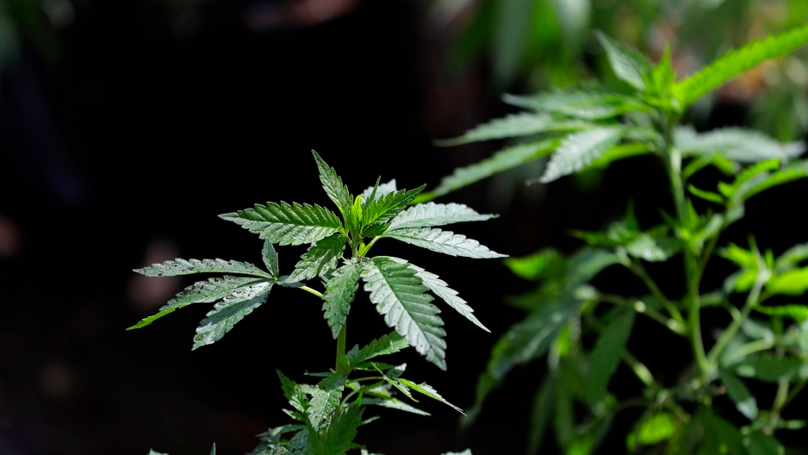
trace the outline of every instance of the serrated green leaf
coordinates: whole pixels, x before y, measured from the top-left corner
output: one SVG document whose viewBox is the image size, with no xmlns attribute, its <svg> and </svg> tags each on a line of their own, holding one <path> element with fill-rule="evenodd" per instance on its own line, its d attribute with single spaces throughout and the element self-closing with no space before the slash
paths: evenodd
<svg viewBox="0 0 808 455">
<path fill-rule="evenodd" d="M 308 406 L 308 399 L 302 387 L 284 375 L 280 370 L 275 370 L 281 382 L 281 387 L 284 395 L 291 406 L 301 413 L 305 413 Z"/>
<path fill-rule="evenodd" d="M 600 120 L 612 118 L 633 111 L 647 111 L 651 109 L 639 100 L 630 96 L 612 92 L 607 92 L 600 90 L 569 90 L 563 91 L 545 92 L 530 96 L 519 96 L 507 94 L 503 96 L 504 102 L 515 106 L 540 112 L 550 112 L 584 120 Z"/>
<path fill-rule="evenodd" d="M 474 210 L 462 204 L 451 203 L 447 204 L 430 203 L 418 204 L 403 211 L 390 221 L 388 231 L 400 229 L 426 227 L 441 226 L 455 223 L 477 221 L 484 221 L 496 217 L 496 215 L 486 214 L 479 214 Z"/>
<path fill-rule="evenodd" d="M 374 340 L 357 352 L 355 356 L 348 357 L 352 365 L 356 365 L 378 356 L 392 354 L 401 351 L 409 346 L 408 341 L 400 334 L 393 332 Z"/>
<path fill-rule="evenodd" d="M 353 199 L 347 187 L 343 184 L 342 180 L 337 174 L 333 167 L 330 167 L 313 149 L 312 152 L 317 164 L 320 178 L 323 188 L 329 197 L 336 205 L 343 214 L 347 214 Z"/>
<path fill-rule="evenodd" d="M 251 277 L 237 277 L 225 275 L 223 278 L 213 278 L 195 283 L 179 293 L 164 306 L 160 308 L 160 312 L 156 314 L 143 319 L 138 323 L 126 330 L 138 329 L 146 326 L 158 319 L 190 304 L 197 303 L 210 303 L 222 299 L 238 289 L 258 284 L 264 282 L 264 280 Z"/>
<path fill-rule="evenodd" d="M 808 289 L 808 267 L 786 271 L 782 274 L 775 276 L 768 280 L 765 286 L 768 291 L 772 293 L 795 296 L 803 295 Z"/>
<path fill-rule="evenodd" d="M 374 224 L 383 223 L 393 218 L 406 208 L 409 203 L 423 191 L 425 185 L 412 190 L 403 190 L 391 192 L 381 197 L 378 196 L 374 199 L 368 202 L 363 214 L 362 225 L 363 228 Z"/>
<path fill-rule="evenodd" d="M 806 177 L 806 172 L 802 170 L 789 169 L 785 169 L 772 173 L 763 173 L 748 181 L 738 187 L 734 195 L 734 200 L 739 202 L 744 201 L 761 192 L 774 187 L 787 183 L 801 179 Z"/>
<path fill-rule="evenodd" d="M 623 247 L 629 255 L 638 258 L 651 262 L 661 262 L 665 261 L 676 254 L 681 248 L 681 241 L 671 237 L 657 237 L 644 233 L 639 235 L 633 240 L 629 242 Z"/>
<path fill-rule="evenodd" d="M 448 287 L 447 283 L 442 280 L 436 275 L 425 270 L 413 264 L 409 264 L 406 260 L 391 257 L 390 259 L 400 263 L 408 263 L 408 266 L 415 271 L 415 275 L 420 278 L 423 284 L 438 297 L 463 316 L 476 325 L 487 332 L 491 333 L 473 314 L 474 310 L 468 305 L 466 301 L 458 296 L 458 292 Z"/>
<path fill-rule="evenodd" d="M 696 156 L 718 154 L 737 162 L 750 163 L 772 159 L 788 159 L 801 155 L 806 150 L 801 142 L 782 143 L 757 131 L 734 127 L 721 128 L 704 133 L 698 133 L 690 127 L 680 127 L 674 130 L 674 145 L 681 151 L 683 156 Z"/>
<path fill-rule="evenodd" d="M 687 186 L 688 191 L 695 196 L 707 201 L 723 205 L 725 201 L 721 195 L 717 193 L 700 189 L 691 184 Z"/>
<path fill-rule="evenodd" d="M 759 312 L 771 316 L 782 317 L 786 317 L 800 323 L 808 319 L 808 306 L 797 304 L 787 304 L 789 305 L 767 306 L 758 306 L 754 308 Z"/>
<path fill-rule="evenodd" d="M 272 276 L 277 277 L 279 276 L 279 271 L 278 256 L 271 241 L 265 240 L 262 252 L 262 255 L 265 266 Z"/>
<path fill-rule="evenodd" d="M 527 136 L 543 133 L 553 133 L 577 131 L 591 128 L 591 124 L 582 120 L 558 118 L 545 113 L 527 113 L 523 112 L 496 119 L 470 130 L 461 136 L 456 138 L 433 141 L 437 146 L 454 146 L 473 142 Z"/>
<path fill-rule="evenodd" d="M 781 34 L 769 37 L 762 41 L 754 41 L 723 56 L 695 74 L 680 81 L 674 88 L 674 94 L 685 107 L 702 96 L 719 87 L 729 80 L 768 59 L 787 54 L 802 46 L 808 39 L 808 26 L 803 25 Z"/>
<path fill-rule="evenodd" d="M 336 268 L 339 260 L 342 256 L 346 243 L 346 237 L 340 233 L 336 233 L 314 243 L 301 257 L 294 270 L 288 278 L 289 281 L 303 281 L 311 279 L 317 276 L 325 276 Z"/>
<path fill-rule="evenodd" d="M 562 177 L 579 171 L 599 157 L 611 147 L 619 142 L 623 134 L 622 129 L 617 127 L 599 127 L 590 130 L 569 135 L 560 145 L 552 156 L 540 181 L 545 184 Z"/>
<path fill-rule="evenodd" d="M 543 141 L 523 143 L 497 151 L 492 156 L 471 165 L 455 169 L 452 175 L 443 178 L 440 183 L 430 194 L 436 197 L 464 187 L 505 171 L 512 169 L 550 154 L 560 143 L 560 139 L 548 139 Z"/>
<path fill-rule="evenodd" d="M 427 293 L 428 289 L 407 264 L 401 264 L 385 257 L 376 257 L 367 262 L 361 276 L 365 282 L 364 290 L 370 293 L 370 299 L 376 306 L 379 313 L 385 316 L 386 324 L 404 337 L 417 352 L 442 369 L 446 370 L 445 357 L 446 342 L 443 338 L 446 333 L 442 327 L 444 323 L 438 315 L 440 310 L 430 302 L 434 299 Z"/>
<path fill-rule="evenodd" d="M 322 437 L 313 444 L 313 455 L 339 455 L 343 454 L 354 447 L 353 441 L 357 434 L 357 429 L 361 422 L 362 415 L 364 410 L 361 405 L 362 399 L 361 395 L 356 401 L 344 411 L 337 414 L 332 420 Z"/>
<path fill-rule="evenodd" d="M 462 409 L 445 400 L 434 388 L 425 383 L 417 384 L 413 383 L 413 382 L 403 378 L 398 378 L 399 383 L 411 390 L 415 391 L 445 404 L 462 414 L 465 415 Z"/>
<path fill-rule="evenodd" d="M 365 398 L 363 401 L 363 405 L 375 405 L 407 412 L 424 416 L 429 416 L 432 414 L 421 410 L 397 399 L 393 398 L 381 399 L 383 398 Z"/>
<path fill-rule="evenodd" d="M 623 351 L 630 336 L 634 321 L 634 311 L 626 311 L 606 326 L 598 338 L 591 355 L 587 376 L 587 400 L 593 407 L 606 396 L 609 382 L 619 365 Z"/>
<path fill-rule="evenodd" d="M 758 413 L 758 409 L 756 400 L 744 383 L 731 372 L 720 368 L 719 372 L 721 381 L 727 389 L 727 393 L 730 398 L 735 404 L 739 412 L 751 420 L 755 419 Z"/>
<path fill-rule="evenodd" d="M 401 229 L 386 232 L 383 236 L 387 238 L 391 238 L 436 252 L 454 256 L 473 258 L 503 258 L 507 256 L 495 252 L 475 240 L 467 238 L 466 236 L 435 228 L 412 228 L 408 229 Z"/>
<path fill-rule="evenodd" d="M 338 408 L 346 380 L 344 376 L 336 374 L 332 374 L 320 381 L 312 392 L 308 407 L 306 413 L 314 430 L 318 431 L 323 428 L 329 423 L 332 413 Z"/>
<path fill-rule="evenodd" d="M 607 169 L 611 163 L 628 158 L 647 154 L 651 153 L 654 147 L 649 144 L 643 143 L 630 143 L 612 146 L 598 158 L 592 161 L 585 169 Z"/>
<path fill-rule="evenodd" d="M 636 89 L 642 91 L 646 90 L 646 84 L 653 67 L 647 56 L 628 45 L 612 39 L 600 31 L 596 31 L 596 37 L 606 52 L 609 63 L 615 75 Z"/>
<path fill-rule="evenodd" d="M 718 255 L 733 262 L 742 268 L 757 269 L 759 264 L 758 263 L 757 255 L 752 251 L 743 248 L 738 246 L 731 242 L 727 247 L 723 248 L 718 251 Z"/>
<path fill-rule="evenodd" d="M 295 203 L 291 205 L 283 201 L 279 204 L 270 202 L 265 205 L 255 204 L 254 208 L 250 208 L 218 216 L 223 219 L 234 222 L 253 233 L 259 234 L 259 237 L 281 245 L 297 245 L 315 242 L 341 230 L 340 221 L 334 213 L 318 205 L 301 204 Z"/>
<path fill-rule="evenodd" d="M 327 282 L 323 305 L 324 316 L 332 332 L 334 339 L 336 339 L 345 323 L 358 286 L 361 267 L 354 262 L 349 262 L 335 271 L 333 277 Z"/>
<path fill-rule="evenodd" d="M 213 343 L 221 339 L 240 321 L 265 302 L 270 291 L 273 283 L 266 282 L 236 290 L 223 300 L 215 305 L 213 310 L 208 313 L 206 318 L 201 321 L 200 325 L 196 330 L 197 334 L 194 338 L 193 350 Z"/>
<path fill-rule="evenodd" d="M 220 259 L 207 259 L 201 260 L 193 259 L 187 260 L 178 258 L 176 259 L 156 264 L 140 269 L 135 269 L 134 271 L 143 275 L 151 277 L 162 277 L 186 275 L 201 273 L 225 273 L 247 275 L 255 276 L 265 278 L 273 278 L 270 274 L 256 267 L 252 264 L 238 261 L 227 261 Z"/>
</svg>

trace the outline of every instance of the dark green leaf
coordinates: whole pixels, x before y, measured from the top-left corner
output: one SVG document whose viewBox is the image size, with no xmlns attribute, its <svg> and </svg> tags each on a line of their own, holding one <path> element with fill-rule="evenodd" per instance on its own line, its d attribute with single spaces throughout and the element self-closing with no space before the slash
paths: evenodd
<svg viewBox="0 0 808 455">
<path fill-rule="evenodd" d="M 728 395 L 736 405 L 738 411 L 751 420 L 755 419 L 758 413 L 758 409 L 756 400 L 744 383 L 731 372 L 727 370 L 719 370 L 721 380 L 727 389 Z"/>
<path fill-rule="evenodd" d="M 360 276 L 361 266 L 352 261 L 337 269 L 332 278 L 327 282 L 323 306 L 324 315 L 332 332 L 334 339 L 336 339 L 345 323 L 353 300 L 357 289 Z"/>
<path fill-rule="evenodd" d="M 393 332 L 378 339 L 372 341 L 353 356 L 349 355 L 349 359 L 352 365 L 356 365 L 378 356 L 392 354 L 401 351 L 409 346 L 407 339 L 395 332 Z"/>
<path fill-rule="evenodd" d="M 735 370 L 738 375 L 745 377 L 753 377 L 762 381 L 771 382 L 788 381 L 796 379 L 803 379 L 808 378 L 808 364 L 797 358 L 781 357 L 777 357 L 770 355 L 761 355 L 750 357 L 738 365 Z"/>
<path fill-rule="evenodd" d="M 200 325 L 196 330 L 197 334 L 194 338 L 193 350 L 213 343 L 219 340 L 227 333 L 240 321 L 265 302 L 273 284 L 266 282 L 236 290 L 222 301 L 216 304 L 213 310 L 208 313 L 206 318 L 201 321 Z"/>
<path fill-rule="evenodd" d="M 361 423 L 362 414 L 364 410 L 361 405 L 362 400 L 361 397 L 345 410 L 337 414 L 332 420 L 321 439 L 309 444 L 313 445 L 313 455 L 339 455 L 343 454 L 354 447 L 353 441 L 357 434 L 357 429 Z"/>
<path fill-rule="evenodd" d="M 220 218 L 233 222 L 254 233 L 259 234 L 260 238 L 282 245 L 296 245 L 315 242 L 341 230 L 340 221 L 334 213 L 322 207 L 315 205 L 293 203 L 292 205 L 285 202 L 278 204 L 270 202 L 266 206 L 257 204 L 252 208 L 220 215 Z"/>
<path fill-rule="evenodd" d="M 548 423 L 550 423 L 551 413 L 555 406 L 557 382 L 556 375 L 552 374 L 548 374 L 543 381 L 536 394 L 533 403 L 530 419 L 528 449 L 528 454 L 538 454 L 542 444 Z"/>
<path fill-rule="evenodd" d="M 783 455 L 785 452 L 784 448 L 780 442 L 772 436 L 766 435 L 758 431 L 756 431 L 743 438 L 743 442 L 749 455 Z"/>
<path fill-rule="evenodd" d="M 372 226 L 375 223 L 383 223 L 393 218 L 406 208 L 409 203 L 413 201 L 418 194 L 422 192 L 426 185 L 424 185 L 413 190 L 404 190 L 391 192 L 381 197 L 377 196 L 375 199 L 368 201 L 364 211 L 362 222 L 362 227 Z"/>
<path fill-rule="evenodd" d="M 428 288 L 422 284 L 422 280 L 415 275 L 415 271 L 406 265 L 384 257 L 377 257 L 368 261 L 362 272 L 362 277 L 366 284 L 364 288 L 370 295 L 370 299 L 376 306 L 379 313 L 385 317 L 386 324 L 404 337 L 418 352 L 440 368 L 446 370 L 445 357 L 446 342 L 443 338 L 446 333 L 442 327 L 444 323 L 437 314 L 441 311 L 430 302 L 434 299 L 427 293 Z"/>
<path fill-rule="evenodd" d="M 590 357 L 590 363 L 587 378 L 587 401 L 594 406 L 606 396 L 609 382 L 619 365 L 623 351 L 630 336 L 634 320 L 635 311 L 626 311 L 605 327 L 598 338 Z"/>
<path fill-rule="evenodd" d="M 279 271 L 278 256 L 273 246 L 271 241 L 265 239 L 262 255 L 265 266 L 275 278 L 279 276 Z"/>
<path fill-rule="evenodd" d="M 335 234 L 320 240 L 309 247 L 308 251 L 301 256 L 300 261 L 296 264 L 295 269 L 289 277 L 287 281 L 303 281 L 311 279 L 317 276 L 325 277 L 337 267 L 338 262 L 342 255 L 346 242 L 346 237 L 340 233 Z"/>
<path fill-rule="evenodd" d="M 339 405 L 346 380 L 344 376 L 336 374 L 332 374 L 320 381 L 311 393 L 311 398 L 306 413 L 314 430 L 317 431 L 323 428 L 329 423 L 332 413 L 336 410 Z"/>
<path fill-rule="evenodd" d="M 336 171 L 332 168 L 313 150 L 311 150 L 317 163 L 320 176 L 320 180 L 326 193 L 344 215 L 348 213 L 350 207 L 353 199 L 347 187 L 343 183 L 341 178 L 337 175 Z"/>
<path fill-rule="evenodd" d="M 308 399 L 302 387 L 298 384 L 286 377 L 280 370 L 275 370 L 280 379 L 281 383 L 281 387 L 284 394 L 290 405 L 300 412 L 305 413 L 308 406 Z"/>
</svg>

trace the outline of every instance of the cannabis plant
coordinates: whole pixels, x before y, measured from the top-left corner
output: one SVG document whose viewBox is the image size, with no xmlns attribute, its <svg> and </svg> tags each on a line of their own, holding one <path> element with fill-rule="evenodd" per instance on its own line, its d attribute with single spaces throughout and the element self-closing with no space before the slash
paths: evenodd
<svg viewBox="0 0 808 455">
<path fill-rule="evenodd" d="M 380 239 L 394 239 L 446 255 L 473 258 L 504 258 L 472 239 L 438 227 L 454 223 L 489 220 L 495 215 L 480 214 L 465 205 L 428 203 L 407 207 L 425 187 L 398 191 L 395 181 L 378 184 L 353 197 L 339 175 L 314 152 L 324 190 L 337 207 L 341 216 L 319 205 L 271 203 L 219 216 L 263 238 L 263 269 L 250 263 L 217 259 L 169 261 L 134 271 L 152 278 L 213 272 L 224 276 L 194 283 L 178 294 L 156 313 L 130 328 L 139 329 L 177 310 L 196 303 L 216 303 L 200 324 L 193 339 L 193 350 L 220 341 L 237 323 L 264 304 L 274 286 L 307 292 L 322 300 L 323 316 L 336 342 L 336 363 L 332 370 L 308 375 L 319 379 L 314 384 L 298 383 L 278 371 L 281 387 L 291 409 L 283 410 L 295 423 L 274 428 L 260 435 L 260 444 L 252 453 L 256 455 L 336 455 L 363 448 L 354 442 L 358 427 L 372 420 L 364 417 L 366 406 L 375 405 L 428 416 L 410 403 L 417 393 L 439 401 L 462 413 L 426 383 L 417 383 L 403 377 L 406 364 L 388 364 L 378 359 L 411 347 L 440 369 L 446 370 L 446 332 L 432 293 L 473 323 L 487 331 L 468 304 L 438 276 L 401 258 L 367 255 Z M 392 332 L 363 346 L 347 349 L 347 319 L 361 280 L 370 299 Z M 274 245 L 310 245 L 289 275 L 282 275 Z M 304 284 L 311 281 L 323 283 L 323 292 Z"/>
<path fill-rule="evenodd" d="M 799 143 L 781 143 L 758 132 L 736 127 L 700 132 L 679 123 L 688 107 L 704 95 L 765 60 L 791 52 L 808 41 L 808 25 L 732 51 L 695 74 L 677 81 L 668 48 L 657 65 L 633 48 L 598 34 L 615 77 L 612 82 L 529 96 L 506 96 L 504 100 L 525 110 L 519 113 L 489 122 L 448 143 L 455 144 L 492 139 L 519 138 L 519 142 L 478 163 L 457 170 L 420 200 L 427 200 L 527 162 L 549 156 L 539 182 L 550 183 L 562 177 L 636 155 L 656 155 L 666 170 L 675 211 L 663 212 L 662 224 L 643 229 L 632 211 L 601 232 L 574 232 L 587 245 L 568 257 L 552 249 L 504 262 L 518 276 L 540 282 L 535 291 L 511 300 L 529 313 L 497 341 L 478 384 L 476 404 L 466 423 L 472 421 L 490 392 L 517 366 L 546 357 L 548 372 L 537 392 L 533 406 L 529 452 L 538 453 L 546 428 L 552 420 L 557 444 L 567 454 L 593 453 L 616 419 L 634 418 L 625 441 L 630 452 L 765 454 L 783 453 L 779 432 L 805 427 L 805 421 L 790 419 L 786 408 L 808 381 L 808 307 L 790 300 L 808 291 L 808 244 L 799 244 L 781 254 L 760 247 L 751 235 L 746 246 L 729 243 L 719 248 L 721 233 L 745 215 L 745 202 L 765 190 L 807 177 L 808 161 L 796 160 L 806 149 Z M 688 343 L 692 367 L 682 371 L 675 383 L 664 382 L 627 348 L 636 317 L 645 317 Z M 619 267 L 645 284 L 646 294 L 618 295 L 596 288 L 591 280 L 606 267 Z M 645 265 L 674 259 L 684 265 L 684 284 L 679 293 L 664 292 Z M 610 380 L 621 362 L 634 372 L 643 391 L 627 397 L 610 393 Z M 711 258 L 716 255 L 738 266 L 719 289 L 705 289 L 702 278 L 713 271 Z M 702 327 L 701 316 L 705 307 L 726 311 L 731 321 L 726 327 Z M 713 167 L 721 181 L 695 186 L 691 177 Z M 641 339 L 638 344 L 656 344 L 656 339 Z"/>
</svg>

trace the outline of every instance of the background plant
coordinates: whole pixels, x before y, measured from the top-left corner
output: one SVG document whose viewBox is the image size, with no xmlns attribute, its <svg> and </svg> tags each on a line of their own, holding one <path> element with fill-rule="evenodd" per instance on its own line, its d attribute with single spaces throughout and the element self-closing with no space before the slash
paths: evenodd
<svg viewBox="0 0 808 455">
<path fill-rule="evenodd" d="M 756 131 L 729 127 L 702 133 L 679 123 L 684 113 L 697 100 L 768 59 L 788 54 L 808 41 L 808 27 L 804 26 L 733 51 L 692 75 L 677 82 L 668 47 L 656 66 L 642 53 L 601 33 L 598 37 L 617 81 L 528 96 L 506 96 L 505 100 L 525 111 L 490 122 L 444 144 L 451 145 L 490 139 L 519 138 L 523 140 L 481 162 L 457 170 L 420 199 L 427 200 L 546 155 L 550 157 L 539 182 L 548 183 L 591 167 L 603 168 L 628 157 L 649 154 L 661 159 L 670 183 L 674 213 L 662 212 L 662 223 L 643 230 L 630 207 L 625 217 L 599 232 L 573 232 L 588 245 L 567 258 L 555 250 L 545 250 L 524 258 L 505 260 L 516 275 L 542 283 L 532 292 L 511 301 L 529 314 L 500 338 L 478 383 L 477 402 L 466 423 L 471 423 L 488 395 L 514 367 L 546 356 L 549 372 L 535 396 L 529 450 L 536 453 L 552 420 L 557 444 L 566 453 L 590 453 L 598 447 L 615 421 L 640 409 L 625 440 L 630 452 L 783 454 L 778 432 L 803 428 L 806 422 L 786 417 L 785 408 L 808 381 L 806 307 L 790 300 L 808 291 L 808 270 L 799 265 L 808 258 L 808 248 L 802 243 L 777 256 L 770 250 L 759 248 L 752 236 L 745 248 L 731 243 L 718 249 L 719 235 L 745 215 L 745 201 L 761 192 L 805 177 L 808 163 L 794 159 L 805 151 L 801 143 L 783 143 Z M 637 313 L 648 318 L 689 343 L 693 364 L 671 384 L 661 381 L 627 348 Z M 618 265 L 645 284 L 646 294 L 633 296 L 615 295 L 592 281 L 603 269 Z M 681 261 L 685 285 L 678 296 L 663 291 L 644 265 L 674 260 Z M 642 385 L 642 393 L 619 399 L 609 392 L 610 379 L 621 363 L 629 367 Z M 703 279 L 715 253 L 739 267 L 719 289 L 703 289 Z M 705 337 L 700 315 L 707 307 L 724 309 L 731 319 L 716 338 Z M 697 179 L 710 168 L 725 176 L 717 185 Z M 721 404 L 726 395 L 739 413 L 724 412 Z M 758 383 L 771 383 L 773 391 Z"/>
<path fill-rule="evenodd" d="M 400 258 L 384 256 L 368 257 L 368 253 L 379 239 L 391 238 L 446 255 L 474 258 L 498 258 L 505 257 L 466 237 L 437 227 L 455 223 L 488 220 L 494 215 L 479 214 L 465 205 L 428 203 L 407 207 L 423 189 L 397 190 L 395 180 L 382 185 L 378 183 L 354 197 L 336 173 L 314 152 L 324 190 L 339 209 L 342 220 L 333 212 L 318 205 L 271 203 L 219 216 L 257 234 L 264 240 L 262 256 L 265 269 L 240 261 L 179 259 L 135 270 L 146 276 L 161 277 L 207 273 L 225 274 L 188 287 L 152 316 L 145 318 L 129 329 L 142 328 L 179 309 L 195 303 L 216 303 L 196 330 L 193 350 L 220 341 L 235 325 L 265 303 L 274 286 L 303 290 L 323 300 L 322 312 L 337 344 L 335 368 L 327 372 L 307 374 L 321 379 L 314 385 L 295 382 L 278 371 L 282 389 L 292 409 L 283 411 L 297 423 L 274 428 L 260 435 L 261 443 L 252 453 L 258 455 L 302 454 L 335 455 L 363 447 L 353 443 L 358 427 L 376 419 L 362 417 L 368 404 L 424 415 L 429 414 L 397 398 L 398 393 L 417 403 L 413 394 L 420 394 L 442 402 L 463 413 L 426 383 L 416 383 L 402 377 L 407 364 L 394 365 L 380 362 L 378 357 L 394 354 L 410 346 L 429 361 L 445 371 L 446 334 L 431 292 L 473 323 L 487 331 L 468 304 L 438 276 Z M 347 348 L 347 317 L 361 280 L 378 312 L 394 331 L 361 347 Z M 275 245 L 310 245 L 290 275 L 281 275 Z M 304 336 L 313 325 L 274 320 L 273 324 L 290 337 Z M 303 283 L 320 279 L 325 289 L 322 293 Z"/>
</svg>

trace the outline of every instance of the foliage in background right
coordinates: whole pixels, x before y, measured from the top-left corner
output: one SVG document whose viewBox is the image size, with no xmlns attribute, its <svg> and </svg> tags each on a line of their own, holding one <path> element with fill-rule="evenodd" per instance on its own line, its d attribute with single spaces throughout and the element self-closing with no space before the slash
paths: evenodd
<svg viewBox="0 0 808 455">
<path fill-rule="evenodd" d="M 802 143 L 782 142 L 752 129 L 724 128 L 702 133 L 680 124 L 683 114 L 697 101 L 737 77 L 753 72 L 768 60 L 789 54 L 808 42 L 808 24 L 782 34 L 751 43 L 720 58 L 693 75 L 677 81 L 671 48 L 666 48 L 657 64 L 634 48 L 601 33 L 597 35 L 614 77 L 600 83 L 586 83 L 567 90 L 545 92 L 529 96 L 507 96 L 505 100 L 523 111 L 485 124 L 445 144 L 456 144 L 493 139 L 518 138 L 519 142 L 476 164 L 456 170 L 420 200 L 433 198 L 542 157 L 549 157 L 540 181 L 545 184 L 588 168 L 605 168 L 615 161 L 639 155 L 655 155 L 665 166 L 675 209 L 673 213 L 662 212 L 664 223 L 642 229 L 630 206 L 624 218 L 599 232 L 574 232 L 587 245 L 568 257 L 552 249 L 505 262 L 517 276 L 540 282 L 534 291 L 512 301 L 528 313 L 498 340 L 478 384 L 476 404 L 466 423 L 474 421 L 486 398 L 516 366 L 546 358 L 549 372 L 536 393 L 531 424 L 530 453 L 538 453 L 549 426 L 553 426 L 556 444 L 567 454 L 593 453 L 618 420 L 632 419 L 624 443 L 632 453 L 783 454 L 784 448 L 778 437 L 782 432 L 803 428 L 807 423 L 785 409 L 808 382 L 808 306 L 793 303 L 808 290 L 808 244 L 799 244 L 777 256 L 749 236 L 748 245 L 718 244 L 723 231 L 746 215 L 745 201 L 764 191 L 808 176 L 808 160 L 796 159 L 806 150 Z M 648 318 L 683 341 L 693 362 L 673 381 L 659 377 L 627 348 L 637 316 Z M 592 280 L 607 267 L 620 267 L 643 282 L 646 293 L 629 296 L 614 294 L 595 287 Z M 683 267 L 683 289 L 665 293 L 645 266 L 670 261 Z M 610 393 L 610 380 L 621 363 L 635 374 L 642 392 L 628 398 Z M 738 267 L 718 289 L 705 289 L 703 277 L 713 271 L 710 260 L 716 254 Z M 724 310 L 731 321 L 724 327 L 705 326 L 700 319 L 705 307 Z M 694 186 L 692 177 L 708 169 L 717 169 L 721 181 Z M 728 398 L 738 415 L 712 405 Z M 646 337 L 636 342 L 645 344 L 657 342 Z"/>
</svg>

